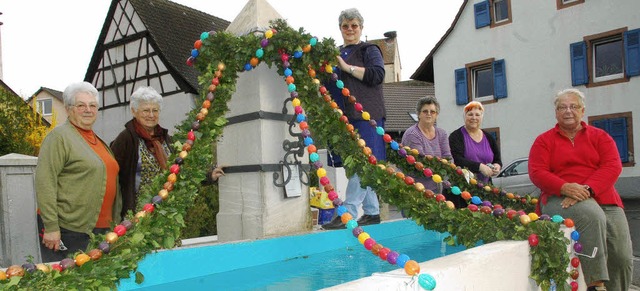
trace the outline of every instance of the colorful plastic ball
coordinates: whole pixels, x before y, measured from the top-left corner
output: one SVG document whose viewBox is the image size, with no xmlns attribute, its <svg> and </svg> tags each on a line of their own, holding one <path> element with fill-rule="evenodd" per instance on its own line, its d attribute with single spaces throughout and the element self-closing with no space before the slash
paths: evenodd
<svg viewBox="0 0 640 291">
<path fill-rule="evenodd" d="M 530 234 L 528 238 L 529 245 L 533 247 L 536 247 L 539 243 L 539 239 L 537 235 L 538 234 Z"/>
<path fill-rule="evenodd" d="M 187 66 L 193 66 L 193 65 L 195 61 L 195 57 L 194 59 L 191 55 L 186 61 Z"/>
<path fill-rule="evenodd" d="M 262 48 L 258 48 L 260 49 L 257 49 L 255 54 L 257 58 L 262 58 L 264 55 L 264 50 Z"/>
<path fill-rule="evenodd" d="M 199 51 L 196 49 L 192 49 L 191 52 L 191 56 L 195 58 L 197 58 L 199 55 Z"/>
<path fill-rule="evenodd" d="M 479 208 L 478 207 L 478 206 L 474 204 L 470 204 L 466 207 L 471 211 L 473 212 L 477 212 Z"/>
<path fill-rule="evenodd" d="M 344 87 L 344 82 L 341 80 L 337 80 L 336 83 L 336 87 L 340 88 L 338 89 L 343 89 Z"/>
<path fill-rule="evenodd" d="M 471 199 L 471 203 L 476 204 L 474 205 L 478 205 L 482 204 L 482 200 L 477 196 L 473 196 Z"/>
<path fill-rule="evenodd" d="M 571 289 L 572 291 L 576 291 L 578 290 L 578 286 L 579 286 L 577 282 L 573 281 L 570 283 Z"/>
<path fill-rule="evenodd" d="M 425 289 L 430 291 L 435 289 L 436 285 L 436 281 L 434 277 L 428 274 L 420 274 L 418 277 L 418 281 L 421 287 Z"/>
<path fill-rule="evenodd" d="M 399 148 L 399 144 L 395 141 L 391 141 L 390 146 L 393 150 L 398 150 Z"/>
<path fill-rule="evenodd" d="M 292 83 L 293 84 L 289 84 L 287 88 L 289 92 L 290 92 L 296 91 L 296 85 Z"/>
<path fill-rule="evenodd" d="M 571 259 L 571 265 L 575 268 L 577 268 L 580 264 L 580 259 L 577 257 L 575 257 Z"/>
<path fill-rule="evenodd" d="M 339 217 L 340 216 L 346 212 L 348 211 L 345 206 L 342 206 L 342 205 L 336 208 L 336 213 Z"/>
<path fill-rule="evenodd" d="M 436 174 L 435 173 L 432 177 L 432 180 L 436 183 L 441 183 L 442 181 L 442 179 L 440 175 Z"/>
<path fill-rule="evenodd" d="M 308 146 L 314 143 L 312 138 L 310 137 L 305 137 L 304 140 L 304 145 L 307 146 Z"/>
<path fill-rule="evenodd" d="M 565 220 L 564 219 L 562 216 L 558 215 L 553 215 L 551 219 L 554 223 L 561 223 Z"/>
<path fill-rule="evenodd" d="M 253 68 L 250 63 L 246 63 L 244 66 L 244 70 L 247 71 L 253 70 L 251 69 Z"/>
<path fill-rule="evenodd" d="M 364 244 L 365 241 L 370 238 L 370 235 L 368 233 L 364 232 L 361 233 L 357 236 L 358 240 L 361 244 Z"/>
<path fill-rule="evenodd" d="M 565 226 L 569 228 L 574 227 L 574 225 L 575 225 L 573 220 L 569 218 L 566 218 L 564 221 Z"/>
<path fill-rule="evenodd" d="M 419 264 L 415 261 L 414 260 L 410 260 L 406 262 L 404 266 L 405 272 L 410 276 L 412 276 L 419 273 L 420 272 L 420 268 Z"/>
<path fill-rule="evenodd" d="M 114 232 L 119 236 L 122 236 L 126 234 L 126 227 L 122 225 L 118 225 L 114 228 Z"/>
<path fill-rule="evenodd" d="M 318 39 L 316 37 L 312 37 L 309 41 L 309 43 L 311 46 L 315 46 L 317 43 Z"/>
<path fill-rule="evenodd" d="M 110 249 L 110 244 L 108 242 L 104 241 L 98 245 L 98 249 L 99 249 L 104 253 L 106 254 L 109 253 Z"/>
<path fill-rule="evenodd" d="M 504 215 L 505 211 L 505 210 L 501 208 L 496 208 L 498 209 L 494 209 L 492 213 L 494 216 L 495 217 L 500 217 Z"/>
<path fill-rule="evenodd" d="M 306 116 L 303 114 L 297 114 L 296 117 L 296 121 L 299 123 L 306 120 Z"/>
<path fill-rule="evenodd" d="M 456 195 L 460 195 L 461 193 L 461 191 L 459 187 L 455 186 L 451 187 L 451 190 L 452 194 Z"/>
<path fill-rule="evenodd" d="M 386 261 L 388 254 L 392 251 L 388 248 L 384 247 L 385 248 L 380 249 L 378 253 L 379 258 Z"/>
<path fill-rule="evenodd" d="M 319 159 L 319 155 L 317 153 L 313 153 L 309 155 L 309 160 L 312 162 L 318 161 Z"/>
<path fill-rule="evenodd" d="M 303 52 L 298 50 L 294 51 L 293 57 L 297 59 L 301 58 L 303 54 Z"/>
<path fill-rule="evenodd" d="M 325 177 L 327 173 L 326 170 L 327 169 L 321 168 L 316 171 L 318 177 Z"/>
<path fill-rule="evenodd" d="M 269 30 L 265 31 L 265 37 L 268 39 L 272 37 L 273 36 L 273 32 L 272 30 Z"/>
<path fill-rule="evenodd" d="M 400 254 L 396 260 L 396 265 L 401 268 L 404 268 L 405 264 L 410 260 L 409 256 L 405 254 Z"/>
<path fill-rule="evenodd" d="M 263 48 L 268 46 L 269 44 L 269 40 L 265 38 L 266 39 L 262 39 L 260 44 Z"/>
<path fill-rule="evenodd" d="M 542 216 L 541 214 L 539 220 L 548 221 L 552 220 L 551 219 L 550 216 L 546 214 L 542 214 Z"/>
<path fill-rule="evenodd" d="M 358 228 L 358 224 L 357 221 L 352 219 L 353 220 L 348 221 L 346 225 L 347 228 L 353 231 L 354 229 Z M 338 200 L 340 199 L 335 199 Z"/>
<path fill-rule="evenodd" d="M 385 133 L 385 131 L 383 127 L 378 127 L 380 126 L 376 127 L 376 133 L 379 135 L 383 136 Z"/>
<path fill-rule="evenodd" d="M 425 168 L 423 171 L 424 176 L 428 178 L 433 176 L 433 171 L 429 168 Z"/>
<path fill-rule="evenodd" d="M 200 36 L 200 40 L 202 41 L 206 40 L 209 36 L 209 32 L 202 32 Z"/>
<path fill-rule="evenodd" d="M 406 157 L 407 156 L 407 152 L 406 149 L 403 148 L 399 148 L 398 150 L 398 154 L 402 157 Z"/>
<path fill-rule="evenodd" d="M 394 251 L 390 251 L 387 255 L 387 262 L 393 265 L 395 265 L 397 262 L 397 258 L 399 257 L 399 253 L 398 253 Z"/>
<path fill-rule="evenodd" d="M 372 238 L 370 237 L 365 240 L 363 246 L 364 244 L 365 249 L 369 250 L 373 249 L 372 248 L 376 243 L 376 241 Z"/>
<path fill-rule="evenodd" d="M 576 230 L 575 230 L 573 231 L 572 231 L 571 235 L 571 239 L 575 241 L 578 241 L 580 237 L 580 233 Z"/>
<path fill-rule="evenodd" d="M 578 242 L 576 242 L 573 247 L 575 252 L 580 253 L 582 252 L 583 248 L 582 244 Z"/>
</svg>

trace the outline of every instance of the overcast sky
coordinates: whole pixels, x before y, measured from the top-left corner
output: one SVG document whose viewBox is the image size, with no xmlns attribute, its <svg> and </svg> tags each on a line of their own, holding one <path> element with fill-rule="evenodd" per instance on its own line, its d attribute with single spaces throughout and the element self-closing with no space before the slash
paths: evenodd
<svg viewBox="0 0 640 291">
<path fill-rule="evenodd" d="M 27 98 L 42 86 L 63 91 L 66 85 L 83 79 L 111 2 L 107 0 L 0 0 L 0 22 L 4 22 L 0 28 L 1 36 L 3 81 L 22 97 Z M 333 37 L 339 45 L 342 41 L 337 21 L 340 11 L 349 8 L 358 8 L 365 19 L 363 38 L 380 39 L 386 31 L 396 31 L 402 67 L 402 80 L 408 80 L 451 24 L 463 0 L 403 0 L 399 1 L 357 0 L 296 1 L 288 0 L 266 0 L 294 28 L 300 28 L 320 38 Z M 232 22 L 248 1 L 244 0 L 174 0 L 177 2 Z M 190 52 L 184 51 L 185 61 Z"/>
</svg>

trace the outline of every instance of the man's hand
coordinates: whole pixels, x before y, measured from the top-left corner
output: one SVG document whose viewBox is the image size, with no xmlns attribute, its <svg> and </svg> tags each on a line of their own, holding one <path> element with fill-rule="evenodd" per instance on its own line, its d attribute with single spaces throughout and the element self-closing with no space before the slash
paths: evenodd
<svg viewBox="0 0 640 291">
<path fill-rule="evenodd" d="M 44 246 L 55 251 L 58 251 L 60 247 L 61 236 L 60 231 L 53 231 L 55 232 L 44 233 L 43 236 L 43 242 Z"/>
</svg>

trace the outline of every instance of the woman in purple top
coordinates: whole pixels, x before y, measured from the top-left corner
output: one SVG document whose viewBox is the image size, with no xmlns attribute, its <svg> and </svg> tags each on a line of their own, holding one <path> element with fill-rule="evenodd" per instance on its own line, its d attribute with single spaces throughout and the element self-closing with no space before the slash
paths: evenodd
<svg viewBox="0 0 640 291">
<path fill-rule="evenodd" d="M 436 127 L 437 118 L 440 110 L 440 105 L 436 98 L 431 96 L 422 98 L 417 102 L 416 111 L 418 115 L 418 123 L 408 128 L 404 133 L 402 139 L 402 145 L 418 150 L 419 154 L 424 156 L 429 155 L 440 158 L 445 158 L 451 160 L 452 156 L 448 140 L 448 135 L 444 129 Z M 430 178 L 422 177 L 416 177 L 416 181 L 423 183 L 425 187 L 437 193 L 441 192 L 436 183 Z"/>
<path fill-rule="evenodd" d="M 452 155 L 456 165 L 469 170 L 475 174 L 478 181 L 485 184 L 490 183 L 490 177 L 497 175 L 500 171 L 502 163 L 501 158 L 500 151 L 493 136 L 487 132 L 481 129 L 484 111 L 482 104 L 476 101 L 472 101 L 465 106 L 464 111 L 464 125 L 451 133 L 449 137 L 449 143 Z M 452 201 L 458 206 L 464 206 L 467 204 L 457 195 L 458 201 L 465 204 L 459 204 L 455 201 Z"/>
</svg>

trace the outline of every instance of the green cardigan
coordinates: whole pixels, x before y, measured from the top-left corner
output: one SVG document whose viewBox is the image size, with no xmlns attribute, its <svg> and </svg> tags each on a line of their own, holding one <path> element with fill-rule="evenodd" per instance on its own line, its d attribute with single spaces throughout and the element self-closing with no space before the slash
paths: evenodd
<svg viewBox="0 0 640 291">
<path fill-rule="evenodd" d="M 36 194 L 38 207 L 45 226 L 45 232 L 59 231 L 60 227 L 76 232 L 90 234 L 95 227 L 101 208 L 106 186 L 106 167 L 101 158 L 97 155 L 71 123 L 68 121 L 54 129 L 45 137 L 40 150 L 36 170 Z M 119 223 L 122 204 L 119 181 L 117 181 L 116 189 L 117 189 L 112 216 L 115 223 Z M 105 148 L 113 155 L 109 147 L 100 139 Z"/>
</svg>

